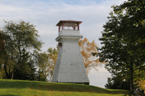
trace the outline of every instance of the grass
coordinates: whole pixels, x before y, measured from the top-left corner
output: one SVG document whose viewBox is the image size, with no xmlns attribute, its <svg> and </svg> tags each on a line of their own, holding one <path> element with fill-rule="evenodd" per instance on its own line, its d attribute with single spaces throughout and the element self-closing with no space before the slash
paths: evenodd
<svg viewBox="0 0 145 96">
<path fill-rule="evenodd" d="M 19 80 L 12 80 L 4 79 L 0 79 L 0 96 L 131 96 L 129 91 L 123 90 L 119 90 L 105 89 L 98 87 L 86 85 L 77 84 L 65 83 L 53 83 L 38 81 Z"/>
</svg>

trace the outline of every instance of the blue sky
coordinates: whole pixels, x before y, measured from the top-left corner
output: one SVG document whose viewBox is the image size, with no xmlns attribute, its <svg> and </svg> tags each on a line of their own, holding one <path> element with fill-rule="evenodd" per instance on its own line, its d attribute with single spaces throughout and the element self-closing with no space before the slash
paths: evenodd
<svg viewBox="0 0 145 96">
<path fill-rule="evenodd" d="M 45 43 L 43 46 L 42 51 L 46 50 L 50 47 L 56 47 L 57 43 L 55 39 L 58 35 L 58 29 L 56 25 L 59 21 L 60 20 L 75 20 L 82 21 L 82 23 L 80 26 L 80 32 L 83 36 L 88 38 L 90 42 L 94 39 L 99 48 L 100 47 L 101 47 L 100 41 L 98 40 L 101 35 L 101 31 L 103 31 L 102 25 L 103 26 L 107 21 L 107 17 L 109 13 L 112 9 L 111 8 L 112 5 L 117 5 L 122 3 L 126 0 L 0 0 L 0 29 L 3 27 L 4 23 L 3 21 L 5 20 L 7 21 L 12 20 L 16 22 L 20 20 L 25 20 L 23 21 L 29 22 L 34 25 L 36 25 L 36 29 L 39 31 L 40 39 Z M 107 81 L 107 77 L 110 77 L 110 73 L 108 73 L 108 71 L 102 67 L 98 67 L 99 71 L 97 72 L 93 70 L 89 73 L 90 84 L 96 86 L 104 87 Z"/>
<path fill-rule="evenodd" d="M 26 5 L 26 3 L 29 4 L 33 3 L 34 4 L 36 2 L 48 3 L 52 2 L 56 2 L 60 3 L 65 2 L 67 4 L 75 5 L 79 5 L 82 4 L 80 5 L 84 4 L 84 5 L 89 3 L 87 2 L 92 3 L 101 3 L 107 0 L 22 0 L 24 1 L 20 0 L 12 0 L 10 1 L 2 0 L 0 1 L 4 2 L 8 4 L 9 2 L 9 4 L 13 2 L 16 3 L 17 3 L 21 4 L 19 3 L 24 2 Z M 16 2 L 16 1 L 17 1 L 18 2 Z"/>
</svg>

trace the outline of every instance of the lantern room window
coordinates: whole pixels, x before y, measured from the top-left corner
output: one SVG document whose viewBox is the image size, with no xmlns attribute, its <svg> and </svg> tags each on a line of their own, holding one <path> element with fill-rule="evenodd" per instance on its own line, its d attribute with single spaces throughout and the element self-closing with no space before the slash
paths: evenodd
<svg viewBox="0 0 145 96">
<path fill-rule="evenodd" d="M 59 27 L 58 31 L 60 32 L 62 30 L 78 30 L 79 32 L 79 24 L 83 22 L 82 21 L 78 21 L 70 20 L 60 20 L 56 26 L 60 26 Z"/>
</svg>

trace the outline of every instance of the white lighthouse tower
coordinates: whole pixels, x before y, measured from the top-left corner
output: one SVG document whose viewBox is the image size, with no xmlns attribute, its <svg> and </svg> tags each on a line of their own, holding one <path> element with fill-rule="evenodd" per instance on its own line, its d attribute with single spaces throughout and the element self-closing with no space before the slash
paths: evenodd
<svg viewBox="0 0 145 96">
<path fill-rule="evenodd" d="M 52 81 L 50 82 L 55 82 L 70 83 L 87 84 L 89 85 L 89 80 L 86 71 L 83 61 L 81 53 L 79 47 L 78 43 L 79 39 L 83 37 L 84 36 L 80 35 L 79 28 L 79 24 L 83 23 L 80 21 L 64 20 L 60 20 L 57 24 L 59 33 L 57 39 L 56 37 L 56 41 L 58 41 L 59 52 L 56 63 L 55 68 L 53 74 Z"/>
</svg>

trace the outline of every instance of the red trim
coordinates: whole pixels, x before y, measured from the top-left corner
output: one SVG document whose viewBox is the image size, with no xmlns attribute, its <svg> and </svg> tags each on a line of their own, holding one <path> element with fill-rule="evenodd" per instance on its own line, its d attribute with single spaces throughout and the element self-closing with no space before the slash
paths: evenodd
<svg viewBox="0 0 145 96">
<path fill-rule="evenodd" d="M 76 27 L 73 27 L 74 31 Z"/>
<path fill-rule="evenodd" d="M 58 43 L 59 47 L 62 47 L 62 43 Z"/>
<path fill-rule="evenodd" d="M 60 25 L 58 31 L 60 32 Z"/>
<path fill-rule="evenodd" d="M 60 26 L 64 23 L 74 23 L 79 24 L 83 22 L 81 21 L 69 20 L 60 20 L 56 25 L 56 26 Z"/>
<path fill-rule="evenodd" d="M 64 24 L 67 24 L 65 26 L 69 27 L 68 26 L 69 23 L 73 23 L 74 25 L 77 25 L 77 29 L 76 26 L 73 27 L 73 25 L 71 26 L 70 24 L 71 28 L 72 26 L 74 31 L 75 30 L 79 30 L 79 24 L 83 22 L 82 21 L 78 21 L 68 20 L 60 20 L 56 26 L 59 26 L 58 31 L 61 32 L 59 31 L 64 30 Z"/>
<path fill-rule="evenodd" d="M 64 22 L 62 25 L 62 31 L 63 29 Z"/>
<path fill-rule="evenodd" d="M 79 29 L 79 24 L 77 25 L 78 27 L 78 31 Z"/>
</svg>

